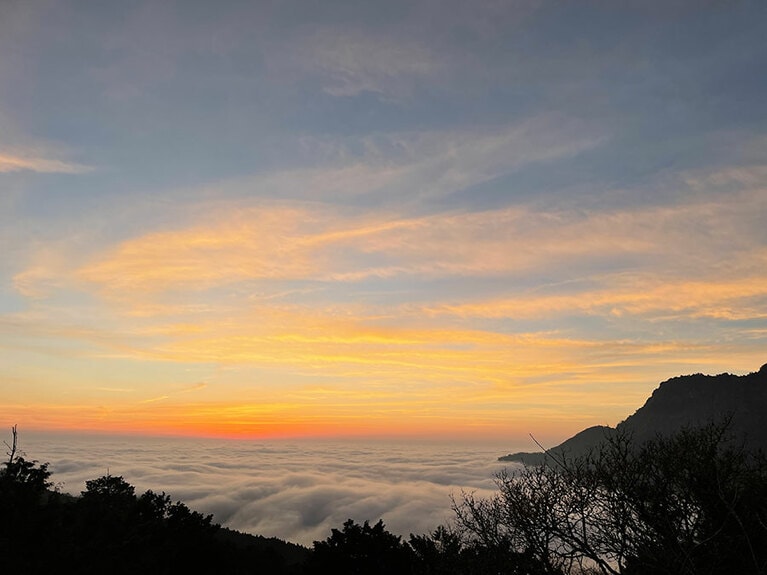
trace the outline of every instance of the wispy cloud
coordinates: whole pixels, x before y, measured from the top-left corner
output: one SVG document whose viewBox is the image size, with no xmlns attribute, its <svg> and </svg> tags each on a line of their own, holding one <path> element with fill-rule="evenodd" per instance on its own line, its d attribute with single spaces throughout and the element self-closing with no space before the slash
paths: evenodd
<svg viewBox="0 0 767 575">
<path fill-rule="evenodd" d="M 731 176 L 721 173 L 688 178 L 690 188 L 704 186 L 708 194 L 684 194 L 677 203 L 638 208 L 571 211 L 524 204 L 486 211 L 453 211 L 410 215 L 392 210 L 371 211 L 304 201 L 227 200 L 203 205 L 194 221 L 170 231 L 153 232 L 84 253 L 46 249 L 13 279 L 19 292 L 27 297 L 54 302 L 60 289 L 77 291 L 107 302 L 100 314 L 109 321 L 129 322 L 125 338 L 96 339 L 112 353 L 141 360 L 271 366 L 280 370 L 391 382 L 399 380 L 485 382 L 485 386 L 531 378 L 542 370 L 566 380 L 578 365 L 597 366 L 608 353 L 602 341 L 578 327 L 580 319 L 597 316 L 615 325 L 609 336 L 620 339 L 610 350 L 614 358 L 656 357 L 662 344 L 671 355 L 705 361 L 707 339 L 644 339 L 617 321 L 624 316 L 647 322 L 703 319 L 725 323 L 767 317 L 763 213 L 766 198 L 753 169 Z M 477 292 L 459 286 L 465 278 L 488 278 L 504 282 Z M 450 287 L 423 300 L 419 287 L 436 280 Z M 567 319 L 561 334 L 541 334 L 554 318 Z M 734 178 L 741 184 L 723 191 L 714 186 Z M 493 323 L 497 320 L 526 322 L 524 327 Z M 49 333 L 77 333 L 65 326 Z M 365 297 L 366 290 L 378 291 L 381 297 Z M 404 284 L 409 294 L 397 294 Z"/>
<path fill-rule="evenodd" d="M 422 211 L 429 203 L 470 189 L 474 186 L 511 174 L 527 166 L 548 163 L 572 157 L 605 144 L 610 134 L 594 124 L 557 113 L 547 113 L 521 121 L 490 127 L 458 128 L 403 132 L 378 132 L 361 136 L 335 137 L 307 136 L 301 138 L 301 153 L 309 156 L 314 167 L 301 166 L 228 181 L 215 182 L 198 190 L 201 196 L 224 198 L 268 198 L 273 201 L 298 200 L 342 205 L 351 203 L 382 207 L 404 206 Z M 182 194 L 187 197 L 192 191 L 185 189 Z"/>
<path fill-rule="evenodd" d="M 76 174 L 83 174 L 93 171 L 92 167 L 72 162 L 38 156 L 31 154 L 24 154 L 9 152 L 4 152 L 0 149 L 0 173 L 6 173 L 24 171 L 28 171 L 41 173 Z"/>
<path fill-rule="evenodd" d="M 387 98 L 399 98 L 408 95 L 415 81 L 433 76 L 446 67 L 444 62 L 423 43 L 413 38 L 400 38 L 382 34 L 373 30 L 325 28 L 304 36 L 285 54 L 276 53 L 275 67 L 293 66 L 303 76 L 318 75 L 323 90 L 328 94 L 345 97 L 356 96 L 365 92 L 374 93 Z"/>
<path fill-rule="evenodd" d="M 140 401 L 141 404 L 153 403 L 165 400 L 169 398 L 168 394 L 155 397 L 151 398 Z"/>
<path fill-rule="evenodd" d="M 208 383 L 202 382 L 185 388 L 180 390 L 183 393 L 187 393 L 197 391 L 204 389 L 208 387 Z"/>
<path fill-rule="evenodd" d="M 238 207 L 184 229 L 148 234 L 122 243 L 76 271 L 77 278 L 99 288 L 106 295 L 123 299 L 181 289 L 198 292 L 220 286 L 258 280 L 295 280 L 333 282 L 356 282 L 369 278 L 417 277 L 498 276 L 543 272 L 568 280 L 577 266 L 579 277 L 592 277 L 603 261 L 611 260 L 616 277 L 623 273 L 649 273 L 661 278 L 686 277 L 688 282 L 702 281 L 718 273 L 740 277 L 758 275 L 758 264 L 765 258 L 761 244 L 750 239 L 761 233 L 753 214 L 763 208 L 763 196 L 753 191 L 673 205 L 640 209 L 585 212 L 546 211 L 525 206 L 478 212 L 451 212 L 412 217 L 381 213 L 375 215 L 304 203 L 258 204 Z M 19 290 L 34 294 L 35 277 L 46 275 L 34 268 L 17 275 Z"/>
<path fill-rule="evenodd" d="M 422 311 L 431 315 L 455 315 L 467 318 L 496 318 L 537 319 L 578 315 L 600 315 L 605 316 L 642 315 L 660 319 L 709 318 L 737 320 L 767 318 L 767 308 L 764 300 L 767 296 L 767 276 L 740 277 L 732 280 L 713 278 L 691 281 L 675 279 L 660 279 L 650 274 L 646 277 L 617 275 L 595 278 L 592 288 L 576 288 L 565 294 L 521 294 L 514 297 L 492 298 L 488 300 L 429 306 Z"/>
</svg>

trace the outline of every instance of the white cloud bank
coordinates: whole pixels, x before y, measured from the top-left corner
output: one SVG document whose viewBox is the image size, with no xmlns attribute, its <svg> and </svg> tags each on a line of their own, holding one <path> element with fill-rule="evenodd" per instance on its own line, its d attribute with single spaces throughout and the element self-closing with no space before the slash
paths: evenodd
<svg viewBox="0 0 767 575">
<path fill-rule="evenodd" d="M 85 481 L 107 474 L 120 475 L 141 493 L 146 490 L 164 491 L 197 511 L 214 514 L 215 520 L 226 526 L 251 533 L 278 537 L 307 545 L 328 536 L 347 519 L 376 521 L 382 517 L 388 529 L 398 534 L 425 533 L 452 519 L 450 494 L 460 495 L 462 489 L 488 495 L 493 489 L 493 474 L 503 467 L 496 460 L 508 447 L 444 444 L 420 445 L 372 442 L 333 443 L 312 441 L 294 442 L 257 442 L 214 440 L 107 438 L 66 436 L 50 437 L 27 435 L 22 437 L 24 449 L 30 457 L 50 462 L 54 481 L 62 483 L 63 492 L 78 493 L 85 488 Z"/>
</svg>

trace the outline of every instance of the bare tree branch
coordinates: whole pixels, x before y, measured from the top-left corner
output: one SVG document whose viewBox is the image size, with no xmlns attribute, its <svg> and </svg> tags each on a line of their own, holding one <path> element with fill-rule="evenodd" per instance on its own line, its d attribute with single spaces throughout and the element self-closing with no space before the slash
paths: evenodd
<svg viewBox="0 0 767 575">
<path fill-rule="evenodd" d="M 6 452 L 9 458 L 7 465 L 9 466 L 12 465 L 16 456 L 17 448 L 17 425 L 12 426 L 12 445 L 10 445 L 5 441 L 3 442 L 10 451 Z"/>
</svg>

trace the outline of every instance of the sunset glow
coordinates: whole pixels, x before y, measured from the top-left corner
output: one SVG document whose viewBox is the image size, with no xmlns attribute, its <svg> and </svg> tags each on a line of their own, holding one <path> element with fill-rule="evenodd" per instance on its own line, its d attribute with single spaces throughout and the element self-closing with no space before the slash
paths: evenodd
<svg viewBox="0 0 767 575">
<path fill-rule="evenodd" d="M 652 3 L 642 8 L 515 3 L 356 3 L 303 11 L 302 3 L 152 3 L 126 5 L 33 1 L 5 5 L 0 27 L 0 423 L 31 429 L 227 437 L 400 437 L 493 439 L 535 437 L 554 443 L 589 425 L 617 423 L 638 408 L 661 380 L 686 372 L 747 373 L 767 362 L 767 157 L 764 7 L 754 2 L 735 7 Z"/>
</svg>

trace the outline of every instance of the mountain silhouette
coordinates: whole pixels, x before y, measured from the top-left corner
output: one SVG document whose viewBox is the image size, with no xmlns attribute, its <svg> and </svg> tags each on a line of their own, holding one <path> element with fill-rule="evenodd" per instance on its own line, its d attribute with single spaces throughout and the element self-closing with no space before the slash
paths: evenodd
<svg viewBox="0 0 767 575">
<path fill-rule="evenodd" d="M 668 436 L 684 428 L 729 421 L 728 431 L 734 440 L 742 441 L 746 448 L 767 450 L 767 428 L 764 418 L 767 413 L 767 363 L 759 371 L 742 376 L 725 373 L 713 376 L 699 373 L 671 378 L 663 382 L 653 392 L 642 407 L 614 428 L 607 426 L 589 427 L 547 452 L 554 457 L 561 455 L 576 456 L 583 455 L 606 439 L 619 432 L 628 432 L 638 444 L 660 435 Z M 542 463 L 548 454 L 541 452 L 519 452 L 499 457 L 499 461 L 519 462 L 534 465 Z"/>
</svg>

